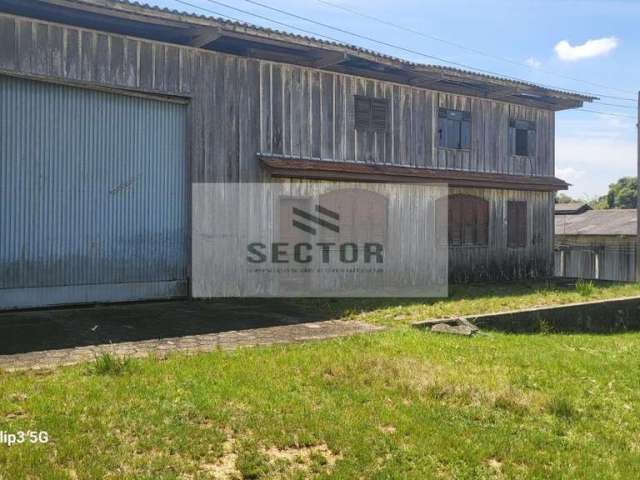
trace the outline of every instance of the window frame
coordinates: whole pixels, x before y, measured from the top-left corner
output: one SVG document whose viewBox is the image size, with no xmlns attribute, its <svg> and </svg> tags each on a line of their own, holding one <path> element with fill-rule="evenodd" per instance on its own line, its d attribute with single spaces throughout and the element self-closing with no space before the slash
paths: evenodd
<svg viewBox="0 0 640 480">
<path fill-rule="evenodd" d="M 438 141 L 438 148 L 465 151 L 471 150 L 472 146 L 472 115 L 470 111 L 458 110 L 441 107 L 438 110 L 438 125 L 437 129 Z M 453 136 L 448 135 L 449 132 L 454 132 Z"/>
<path fill-rule="evenodd" d="M 374 97 L 362 95 L 354 95 L 354 129 L 357 131 L 384 133 L 388 131 L 389 121 L 389 100 L 385 98 Z M 367 115 L 367 121 L 362 121 L 359 111 L 359 105 L 366 104 Z M 376 118 L 376 112 L 384 111 L 384 121 L 382 122 Z"/>
<path fill-rule="evenodd" d="M 535 155 L 536 129 L 536 123 L 533 121 L 514 119 L 510 119 L 509 124 L 509 129 L 514 131 L 509 135 L 513 137 L 510 142 L 510 148 L 512 156 L 527 158 L 534 157 Z M 526 154 L 521 149 L 523 137 L 526 141 Z"/>
</svg>

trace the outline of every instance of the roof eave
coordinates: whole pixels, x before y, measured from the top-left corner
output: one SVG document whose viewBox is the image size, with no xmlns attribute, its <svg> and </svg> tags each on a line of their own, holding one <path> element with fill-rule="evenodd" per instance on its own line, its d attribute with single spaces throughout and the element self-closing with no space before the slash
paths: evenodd
<svg viewBox="0 0 640 480">
<path fill-rule="evenodd" d="M 442 66 L 417 64 L 354 46 L 316 39 L 241 23 L 118 0 L 0 0 L 0 9 L 26 10 L 27 15 L 47 20 L 46 15 L 51 15 L 51 7 L 70 9 L 87 16 L 87 22 L 99 23 L 99 19 L 119 18 L 118 33 L 125 33 L 125 21 L 131 24 L 147 24 L 154 27 L 153 39 L 184 45 L 285 63 L 295 64 L 394 82 L 434 90 L 479 97 L 557 111 L 582 107 L 584 102 L 591 102 L 597 98 L 542 87 L 535 84 Z M 82 23 L 80 14 L 72 20 L 66 15 L 64 23 Z M 142 28 L 132 29 L 130 36 L 145 36 Z M 114 24 L 104 20 L 104 26 Z"/>
</svg>

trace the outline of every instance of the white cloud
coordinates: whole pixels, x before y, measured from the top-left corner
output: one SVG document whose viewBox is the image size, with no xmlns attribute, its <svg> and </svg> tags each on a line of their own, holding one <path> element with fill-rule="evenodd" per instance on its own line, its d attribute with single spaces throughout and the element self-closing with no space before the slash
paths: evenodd
<svg viewBox="0 0 640 480">
<path fill-rule="evenodd" d="M 566 40 L 560 41 L 555 47 L 555 51 L 559 59 L 566 61 L 574 61 L 606 55 L 616 48 L 619 43 L 618 39 L 614 37 L 607 37 L 598 39 L 591 39 L 580 45 L 573 46 Z"/>
<path fill-rule="evenodd" d="M 556 142 L 556 175 L 572 184 L 569 193 L 575 196 L 584 197 L 590 197 L 606 194 L 609 184 L 624 176 L 636 176 L 636 166 L 635 155 L 636 147 L 634 142 L 626 139 L 610 137 L 586 136 L 558 136 Z"/>
<path fill-rule="evenodd" d="M 578 170 L 572 167 L 567 167 L 563 168 L 556 168 L 556 175 L 561 178 L 567 181 L 573 185 L 582 178 L 583 178 L 586 172 L 583 170 Z"/>
<path fill-rule="evenodd" d="M 541 67 L 542 66 L 542 62 L 537 59 L 533 57 L 529 57 L 531 58 L 526 59 L 525 62 L 527 65 L 533 68 L 537 69 Z"/>
</svg>

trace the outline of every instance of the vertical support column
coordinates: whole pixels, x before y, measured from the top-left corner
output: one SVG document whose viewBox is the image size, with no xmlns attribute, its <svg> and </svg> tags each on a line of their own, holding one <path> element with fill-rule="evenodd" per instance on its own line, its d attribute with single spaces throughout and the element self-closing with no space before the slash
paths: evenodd
<svg viewBox="0 0 640 480">
<path fill-rule="evenodd" d="M 637 222 L 636 249 L 635 268 L 635 278 L 637 282 L 640 282 L 640 90 L 638 93 L 637 118 L 637 159 L 638 193 L 638 199 L 636 208 Z"/>
</svg>

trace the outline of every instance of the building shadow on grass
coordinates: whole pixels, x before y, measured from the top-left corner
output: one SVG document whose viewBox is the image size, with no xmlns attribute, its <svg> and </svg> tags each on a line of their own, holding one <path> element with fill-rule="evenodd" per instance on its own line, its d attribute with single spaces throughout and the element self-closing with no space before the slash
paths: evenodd
<svg viewBox="0 0 640 480">
<path fill-rule="evenodd" d="M 504 299 L 538 291 L 551 290 L 561 291 L 576 288 L 570 282 L 529 282 L 456 285 L 451 286 L 449 298 L 376 298 L 278 299 L 231 299 L 204 301 L 184 300 L 60 308 L 0 313 L 0 355 L 67 348 L 225 332 L 327 320 L 341 318 L 354 313 L 365 313 L 386 308 L 417 305 L 432 305 L 438 302 L 448 302 L 458 300 Z"/>
</svg>

